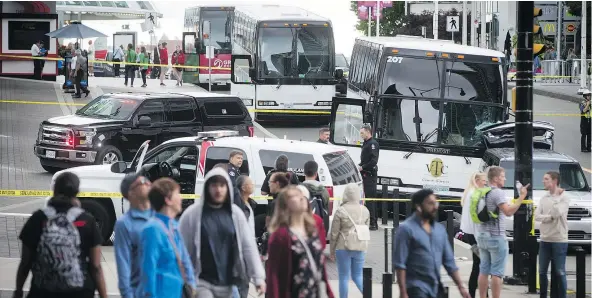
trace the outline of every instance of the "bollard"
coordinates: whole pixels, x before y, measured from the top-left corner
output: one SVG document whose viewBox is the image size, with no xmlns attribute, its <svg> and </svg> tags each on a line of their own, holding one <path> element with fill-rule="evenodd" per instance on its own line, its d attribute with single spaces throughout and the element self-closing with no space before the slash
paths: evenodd
<svg viewBox="0 0 592 298">
<path fill-rule="evenodd" d="M 586 259 L 585 261 L 586 254 L 585 250 L 581 247 L 576 248 L 576 298 L 584 298 L 586 295 L 586 271 L 585 273 L 586 267 Z"/>
<path fill-rule="evenodd" d="M 537 267 L 537 262 L 538 246 L 537 237 L 531 234 L 528 239 L 528 245 L 530 249 L 529 255 L 528 274 L 528 294 L 537 294 L 537 278 L 538 274 Z"/>
<path fill-rule="evenodd" d="M 448 238 L 452 248 L 453 253 L 454 251 L 454 223 L 453 210 L 446 210 L 447 218 L 447 224 L 446 229 L 447 227 Z"/>
<path fill-rule="evenodd" d="M 382 204 L 382 223 L 383 225 L 387 225 L 388 223 L 388 202 L 385 200 L 383 200 L 381 206 Z M 387 199 L 388 197 L 388 185 L 382 185 L 382 197 L 383 199 Z"/>
<path fill-rule="evenodd" d="M 395 200 L 393 200 L 393 229 L 397 229 L 399 225 L 400 216 L 399 213 L 399 206 L 400 202 L 396 201 L 399 197 L 399 189 L 397 188 L 396 187 L 393 191 L 393 197 Z"/>
<path fill-rule="evenodd" d="M 449 287 L 447 286 L 443 286 L 442 289 L 443 293 L 437 297 L 444 298 L 449 298 Z"/>
<path fill-rule="evenodd" d="M 396 229 L 393 228 L 391 234 L 391 254 L 395 253 L 394 252 L 394 244 L 396 233 Z M 394 255 L 392 255 L 391 262 L 392 274 L 393 272 L 392 281 L 394 283 L 396 283 L 396 272 L 394 264 Z"/>
<path fill-rule="evenodd" d="M 383 288 L 383 293 L 382 297 L 385 298 L 392 298 L 393 296 L 393 288 L 392 290 L 393 284 L 393 274 L 388 272 L 383 274 L 382 284 Z"/>
<path fill-rule="evenodd" d="M 406 216 L 407 218 L 411 216 L 413 212 L 413 208 L 411 200 L 410 200 L 406 202 Z"/>
<path fill-rule="evenodd" d="M 372 268 L 363 268 L 363 298 L 372 298 Z"/>
</svg>

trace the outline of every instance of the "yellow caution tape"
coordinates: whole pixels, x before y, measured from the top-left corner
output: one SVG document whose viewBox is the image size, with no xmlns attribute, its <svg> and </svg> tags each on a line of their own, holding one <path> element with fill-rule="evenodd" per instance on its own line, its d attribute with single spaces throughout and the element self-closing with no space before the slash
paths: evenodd
<svg viewBox="0 0 592 298">
<path fill-rule="evenodd" d="M 89 60 L 88 63 L 95 64 L 114 64 L 125 65 L 144 66 L 153 67 L 157 66 L 162 67 L 168 67 L 170 66 L 167 64 L 139 63 L 131 62 L 124 62 L 126 61 L 119 62 L 100 60 Z M 20 59 L 41 60 L 48 61 L 66 61 L 62 58 L 42 57 L 24 56 L 0 54 L 0 58 L 1 57 Z M 179 68 L 204 69 L 210 69 L 210 67 L 200 66 L 175 65 L 172 65 L 169 67 Z M 211 70 L 223 70 L 230 71 L 232 68 L 214 67 L 212 65 Z"/>
</svg>

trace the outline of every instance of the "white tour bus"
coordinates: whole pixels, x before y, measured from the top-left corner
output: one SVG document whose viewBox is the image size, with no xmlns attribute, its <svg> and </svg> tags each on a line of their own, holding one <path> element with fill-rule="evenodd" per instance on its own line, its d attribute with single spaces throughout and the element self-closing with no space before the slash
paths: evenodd
<svg viewBox="0 0 592 298">
<path fill-rule="evenodd" d="M 514 124 L 508 122 L 510 115 L 503 52 L 455 44 L 449 41 L 425 39 L 420 37 L 398 36 L 392 37 L 357 38 L 354 46 L 349 73 L 347 96 L 333 98 L 331 124 L 331 143 L 347 147 L 352 158 L 359 162 L 361 141 L 359 130 L 363 123 L 371 123 L 373 130 L 373 135 L 380 145 L 380 153 L 378 169 L 378 193 L 382 196 L 382 185 L 388 185 L 389 196 L 398 195 L 392 191 L 397 189 L 399 197 L 405 197 L 422 188 L 431 188 L 442 198 L 459 198 L 467 185 L 470 175 L 478 170 L 486 148 L 503 147 L 514 147 Z M 549 123 L 535 122 L 533 131 L 535 148 L 552 149 L 553 128 Z M 458 210 L 458 203 L 451 203 L 450 207 Z M 447 208 L 446 203 L 441 203 L 442 209 Z M 405 209 L 400 209 L 404 215 Z"/>
<path fill-rule="evenodd" d="M 305 120 L 318 119 L 328 121 L 330 114 L 331 101 L 335 93 L 334 71 L 335 67 L 335 51 L 333 31 L 330 20 L 301 8 L 276 5 L 261 5 L 257 6 L 235 6 L 233 25 L 232 48 L 231 94 L 241 97 L 247 106 L 257 110 L 253 115 L 256 120 Z"/>
</svg>

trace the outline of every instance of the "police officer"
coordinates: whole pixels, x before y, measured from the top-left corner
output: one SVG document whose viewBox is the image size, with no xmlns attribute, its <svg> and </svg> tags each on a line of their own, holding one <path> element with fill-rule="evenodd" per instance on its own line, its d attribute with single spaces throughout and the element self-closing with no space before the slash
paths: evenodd
<svg viewBox="0 0 592 298">
<path fill-rule="evenodd" d="M 365 196 L 367 198 L 376 198 L 377 172 L 377 165 L 379 158 L 379 144 L 372 136 L 372 127 L 368 124 L 364 124 L 360 130 L 360 135 L 364 142 L 362 146 L 359 169 L 363 177 L 363 184 Z M 370 212 L 370 230 L 378 230 L 376 201 L 366 201 L 366 206 Z"/>
<path fill-rule="evenodd" d="M 231 152 L 229 156 L 228 173 L 233 184 L 234 186 L 236 183 L 236 179 L 241 175 L 240 172 L 240 168 L 242 165 L 244 157 L 242 152 L 237 150 L 235 150 Z"/>
<path fill-rule="evenodd" d="M 581 141 L 581 152 L 591 152 L 591 96 L 592 92 L 590 90 L 586 89 L 583 93 L 584 100 L 580 104 L 581 119 L 580 123 Z"/>
<path fill-rule="evenodd" d="M 319 131 L 319 138 L 317 141 L 317 143 L 329 144 L 330 133 L 330 129 L 327 127 L 322 127 Z"/>
</svg>

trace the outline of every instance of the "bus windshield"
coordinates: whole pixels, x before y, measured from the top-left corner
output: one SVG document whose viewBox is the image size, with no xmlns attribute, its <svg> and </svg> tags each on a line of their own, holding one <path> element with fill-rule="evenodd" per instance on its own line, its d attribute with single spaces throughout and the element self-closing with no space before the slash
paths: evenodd
<svg viewBox="0 0 592 298">
<path fill-rule="evenodd" d="M 262 28 L 260 36 L 260 50 L 262 78 L 330 78 L 332 70 L 330 63 L 331 59 L 330 45 L 332 44 L 332 33 L 329 27 L 308 26 L 299 28 Z"/>
<path fill-rule="evenodd" d="M 477 147 L 483 146 L 480 127 L 503 120 L 503 83 L 501 79 L 500 64 L 467 63 L 408 57 L 397 57 L 398 59 L 387 58 L 382 84 L 382 93 L 386 95 L 394 95 L 398 98 L 381 98 L 380 103 L 382 111 L 378 118 L 378 131 L 381 138 L 399 141 Z"/>
<path fill-rule="evenodd" d="M 224 10 L 201 10 L 201 16 L 202 30 L 203 28 L 203 21 L 210 21 L 210 45 L 207 41 L 202 44 L 202 53 L 206 52 L 206 46 L 211 45 L 218 51 L 218 54 L 231 54 L 231 21 L 232 11 Z"/>
</svg>

